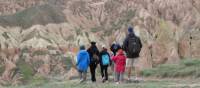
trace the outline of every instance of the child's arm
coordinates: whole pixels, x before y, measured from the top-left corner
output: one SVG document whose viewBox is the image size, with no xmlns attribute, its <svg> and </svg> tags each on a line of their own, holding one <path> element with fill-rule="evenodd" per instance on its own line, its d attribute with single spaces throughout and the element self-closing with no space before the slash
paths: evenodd
<svg viewBox="0 0 200 88">
<path fill-rule="evenodd" d="M 112 56 L 112 59 L 115 63 L 117 58 L 116 56 Z"/>
<path fill-rule="evenodd" d="M 109 53 L 107 53 L 109 57 L 110 65 L 112 65 L 112 62 L 111 57 Z"/>
</svg>

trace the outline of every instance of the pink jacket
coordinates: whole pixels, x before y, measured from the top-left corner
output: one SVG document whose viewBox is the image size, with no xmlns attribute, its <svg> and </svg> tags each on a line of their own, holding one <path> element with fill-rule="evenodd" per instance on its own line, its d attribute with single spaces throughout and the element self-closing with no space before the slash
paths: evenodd
<svg viewBox="0 0 200 88">
<path fill-rule="evenodd" d="M 112 59 L 115 63 L 115 71 L 119 73 L 125 72 L 126 58 L 122 50 L 119 50 L 117 55 L 112 57 Z"/>
</svg>

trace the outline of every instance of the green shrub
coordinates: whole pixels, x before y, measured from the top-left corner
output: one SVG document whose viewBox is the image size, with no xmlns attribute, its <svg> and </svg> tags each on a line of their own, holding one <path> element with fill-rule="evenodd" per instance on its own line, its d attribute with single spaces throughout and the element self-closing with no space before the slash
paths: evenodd
<svg viewBox="0 0 200 88">
<path fill-rule="evenodd" d="M 23 81 L 28 82 L 28 80 L 30 80 L 34 74 L 34 70 L 31 65 L 30 65 L 27 63 L 22 59 L 20 59 L 17 63 L 17 65 L 18 69 L 21 74 L 23 78 Z"/>
<path fill-rule="evenodd" d="M 186 66 L 200 66 L 200 60 L 198 59 L 191 59 L 193 60 L 189 59 L 185 59 L 187 60 L 182 60 L 184 61 L 180 62 Z"/>
</svg>

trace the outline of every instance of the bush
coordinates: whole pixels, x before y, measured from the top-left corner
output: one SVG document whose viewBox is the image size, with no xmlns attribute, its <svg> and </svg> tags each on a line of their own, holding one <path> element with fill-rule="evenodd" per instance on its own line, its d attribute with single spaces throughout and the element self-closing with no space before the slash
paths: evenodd
<svg viewBox="0 0 200 88">
<path fill-rule="evenodd" d="M 187 60 L 182 60 L 184 61 L 180 62 L 186 66 L 200 66 L 200 60 L 196 59 L 190 60 L 192 59 L 185 59 Z"/>
<path fill-rule="evenodd" d="M 32 66 L 27 63 L 22 59 L 20 59 L 17 63 L 17 65 L 18 69 L 21 74 L 23 78 L 23 81 L 28 82 L 28 80 L 32 79 L 32 77 L 34 74 L 34 69 L 31 67 Z"/>
</svg>

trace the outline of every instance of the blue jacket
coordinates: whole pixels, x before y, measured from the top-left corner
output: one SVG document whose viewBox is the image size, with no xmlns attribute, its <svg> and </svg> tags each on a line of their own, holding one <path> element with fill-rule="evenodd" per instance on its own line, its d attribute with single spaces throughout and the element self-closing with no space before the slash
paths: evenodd
<svg viewBox="0 0 200 88">
<path fill-rule="evenodd" d="M 85 50 L 80 50 L 77 55 L 77 62 L 76 66 L 77 64 L 77 69 L 80 71 L 86 72 L 90 63 L 90 58 L 88 52 Z"/>
</svg>

